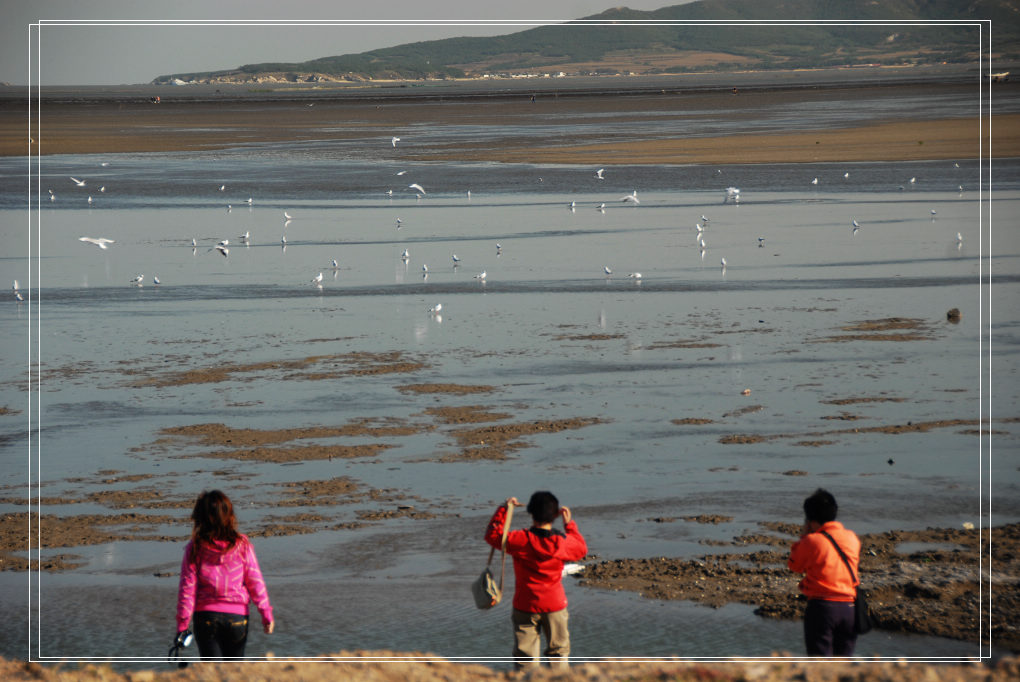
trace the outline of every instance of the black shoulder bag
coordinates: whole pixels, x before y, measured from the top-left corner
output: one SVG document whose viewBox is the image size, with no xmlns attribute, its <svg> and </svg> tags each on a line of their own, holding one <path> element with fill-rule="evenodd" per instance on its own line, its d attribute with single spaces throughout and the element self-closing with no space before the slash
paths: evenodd
<svg viewBox="0 0 1020 682">
<path fill-rule="evenodd" d="M 868 632 L 872 629 L 872 624 L 870 614 L 870 610 L 865 597 L 860 588 L 860 582 L 851 567 L 847 557 L 833 538 L 826 531 L 818 531 L 823 535 L 832 543 L 850 573 L 853 582 L 856 588 L 855 592 L 854 609 L 855 613 L 854 624 L 854 630 L 856 634 L 864 634 Z"/>
</svg>

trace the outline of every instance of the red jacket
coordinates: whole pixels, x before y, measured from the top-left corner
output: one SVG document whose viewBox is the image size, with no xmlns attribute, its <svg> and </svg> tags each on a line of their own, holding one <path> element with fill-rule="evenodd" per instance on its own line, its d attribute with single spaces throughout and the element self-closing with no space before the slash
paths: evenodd
<svg viewBox="0 0 1020 682">
<path fill-rule="evenodd" d="M 850 573 L 830 540 L 819 532 L 813 532 L 803 536 L 792 546 L 788 564 L 789 570 L 805 575 L 799 584 L 800 591 L 810 599 L 821 599 L 830 601 L 853 602 L 856 595 L 856 583 L 852 579 Z M 858 569 L 860 542 L 856 535 L 836 521 L 824 523 L 819 530 L 824 530 L 833 538 L 844 552 L 856 576 Z"/>
<path fill-rule="evenodd" d="M 515 579 L 513 606 L 517 610 L 532 613 L 546 613 L 566 609 L 567 600 L 562 583 L 563 562 L 579 560 L 587 554 L 587 545 L 573 520 L 565 526 L 566 533 L 556 530 L 547 530 L 533 527 L 526 530 L 511 530 L 507 540 L 507 552 L 513 558 Z M 506 517 L 506 506 L 499 506 L 490 521 L 485 534 L 485 540 L 499 551 Z"/>
</svg>

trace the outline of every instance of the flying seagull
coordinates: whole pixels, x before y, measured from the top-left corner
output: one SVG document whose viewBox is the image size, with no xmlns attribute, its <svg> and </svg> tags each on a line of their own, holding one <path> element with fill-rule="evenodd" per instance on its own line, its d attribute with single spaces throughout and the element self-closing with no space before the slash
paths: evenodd
<svg viewBox="0 0 1020 682">
<path fill-rule="evenodd" d="M 413 189 L 420 193 L 421 195 L 425 195 L 427 193 L 424 189 L 419 183 L 413 183 L 408 186 L 409 189 Z"/>
</svg>

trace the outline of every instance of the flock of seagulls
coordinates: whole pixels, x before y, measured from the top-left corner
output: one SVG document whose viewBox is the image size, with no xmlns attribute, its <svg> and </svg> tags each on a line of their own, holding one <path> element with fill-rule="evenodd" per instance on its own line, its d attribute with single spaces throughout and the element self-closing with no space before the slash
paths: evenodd
<svg viewBox="0 0 1020 682">
<path fill-rule="evenodd" d="M 705 234 L 710 219 L 702 214 L 699 221 L 695 226 L 696 232 L 695 239 L 703 260 L 707 249 Z M 106 251 L 116 241 L 105 237 L 80 236 L 78 240 Z M 723 203 L 740 203 L 740 188 L 731 186 L 726 188 Z M 229 257 L 230 239 L 221 239 L 210 251 L 215 250 L 224 257 Z M 637 189 L 619 198 L 620 203 L 640 205 Z M 419 182 L 410 183 L 407 188 L 416 192 L 419 200 L 428 193 Z M 851 236 L 856 236 L 862 227 L 856 218 L 850 218 Z M 237 238 L 242 245 L 251 245 L 251 231 L 246 231 Z M 593 174 L 598 181 L 605 181 L 606 168 L 598 168 Z M 139 274 L 128 281 L 133 285 L 142 287 L 145 277 Z M 283 211 L 283 224 L 285 229 L 295 218 L 287 211 Z M 22 301 L 23 297 L 16 279 L 12 287 L 16 300 Z M 321 271 L 310 281 L 320 289 L 324 278 Z M 86 180 L 68 176 L 75 186 L 83 188 L 87 186 Z M 488 273 L 483 270 L 472 277 L 484 284 Z M 461 258 L 455 253 L 450 257 L 455 271 L 460 265 Z M 409 249 L 404 248 L 400 258 L 406 265 L 410 259 Z M 632 272 L 627 275 L 629 279 L 640 281 L 643 277 L 641 272 Z M 612 276 L 614 270 L 608 265 L 603 265 L 603 272 L 607 279 Z M 430 267 L 425 263 L 421 265 L 423 279 L 428 277 Z M 430 314 L 438 314 L 443 306 L 438 303 L 429 309 Z M 727 266 L 727 259 L 723 256 L 720 260 L 721 271 L 725 273 Z M 332 258 L 331 267 L 335 274 L 340 268 L 338 261 Z M 758 248 L 765 247 L 765 236 L 757 236 Z M 393 135 L 390 140 L 392 147 L 396 147 L 401 138 Z M 958 248 L 962 245 L 963 235 L 957 231 L 956 240 Z M 604 214 L 607 205 L 603 202 L 595 207 Z M 286 250 L 287 240 L 285 233 L 279 241 Z M 193 252 L 198 249 L 197 239 L 191 238 Z M 819 185 L 819 179 L 816 175 L 809 183 L 813 186 Z M 501 256 L 502 245 L 496 242 L 496 255 Z M 572 212 L 576 210 L 576 201 L 570 201 L 569 208 Z M 157 286 L 162 282 L 153 274 L 152 283 Z M 254 198 L 249 196 L 246 202 L 248 206 L 254 205 Z M 397 217 L 396 228 L 401 229 L 403 221 Z M 908 184 L 915 185 L 917 180 L 916 176 L 909 179 Z M 222 183 L 217 189 L 221 192 L 226 191 L 226 185 Z M 931 208 L 930 214 L 934 222 L 937 211 Z M 49 189 L 50 201 L 55 199 L 54 191 Z M 396 176 L 404 176 L 408 171 L 397 171 Z M 849 170 L 841 175 L 845 179 L 849 179 Z M 98 187 L 100 192 L 105 192 L 106 185 Z M 393 190 L 385 193 L 392 196 Z M 91 194 L 87 202 L 92 203 Z M 470 200 L 470 191 L 466 195 Z"/>
</svg>

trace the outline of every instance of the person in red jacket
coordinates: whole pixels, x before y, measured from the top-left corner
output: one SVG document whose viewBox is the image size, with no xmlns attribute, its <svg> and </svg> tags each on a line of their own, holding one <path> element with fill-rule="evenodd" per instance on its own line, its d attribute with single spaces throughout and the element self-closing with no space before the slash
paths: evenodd
<svg viewBox="0 0 1020 682">
<path fill-rule="evenodd" d="M 853 579 L 857 575 L 860 549 L 860 542 L 856 534 L 836 522 L 837 506 L 835 498 L 828 492 L 820 488 L 804 501 L 805 521 L 800 538 L 792 547 L 788 563 L 788 569 L 805 575 L 798 586 L 807 599 L 804 620 L 804 631 L 807 654 L 811 656 L 853 656 L 857 636 L 854 630 L 854 604 L 857 583 Z M 839 545 L 853 569 L 852 576 L 833 543 Z"/>
<path fill-rule="evenodd" d="M 587 546 L 568 507 L 560 507 L 557 498 L 550 492 L 540 491 L 533 494 L 526 508 L 532 518 L 532 526 L 526 530 L 513 530 L 507 536 L 506 552 L 513 558 L 515 586 L 511 617 L 515 640 L 513 652 L 516 670 L 538 666 L 542 632 L 548 642 L 545 654 L 550 660 L 550 666 L 566 668 L 570 651 L 567 600 L 562 581 L 564 562 L 579 560 L 587 554 Z M 493 547 L 500 549 L 508 507 L 521 506 L 516 497 L 510 497 L 496 510 L 487 527 L 485 539 Z M 553 522 L 558 517 L 563 517 L 564 531 L 552 528 Z"/>
</svg>

